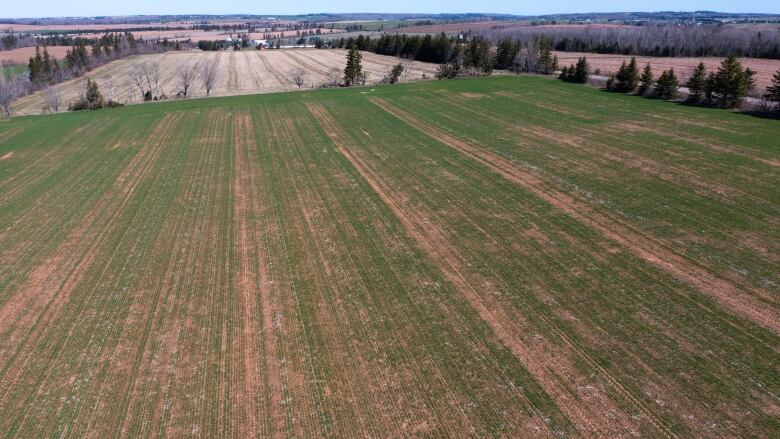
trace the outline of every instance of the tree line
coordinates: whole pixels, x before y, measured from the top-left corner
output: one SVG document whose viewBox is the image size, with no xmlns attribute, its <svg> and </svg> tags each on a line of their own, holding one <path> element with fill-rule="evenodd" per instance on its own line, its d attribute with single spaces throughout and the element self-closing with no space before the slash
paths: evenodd
<svg viewBox="0 0 780 439">
<path fill-rule="evenodd" d="M 607 27 L 599 26 L 588 26 L 566 27 L 539 26 L 517 27 L 510 29 L 487 29 L 475 34 L 496 42 L 507 37 L 525 44 L 532 40 L 544 37 L 550 41 L 554 50 L 563 51 L 644 56 L 685 57 L 725 57 L 729 56 L 780 59 L 780 28 L 776 29 L 707 25 L 703 26 L 658 24 L 649 24 L 641 26 Z"/>
<path fill-rule="evenodd" d="M 708 72 L 705 65 L 701 63 L 696 67 L 691 77 L 684 85 L 689 90 L 685 100 L 687 104 L 724 108 L 735 108 L 741 105 L 748 93 L 755 85 L 755 72 L 748 68 L 744 68 L 735 55 L 731 55 L 723 60 L 717 70 Z M 608 79 L 606 85 L 607 90 L 669 100 L 678 98 L 680 94 L 680 82 L 673 68 L 664 71 L 656 78 L 649 62 L 640 73 L 636 58 L 632 57 L 629 62 L 623 62 L 617 73 Z M 780 69 L 773 76 L 772 82 L 763 98 L 763 105 L 767 111 L 780 113 Z"/>
<path fill-rule="evenodd" d="M 52 85 L 80 76 L 89 71 L 113 60 L 136 54 L 157 53 L 182 48 L 179 43 L 166 41 L 146 41 L 141 38 L 136 38 L 130 33 L 110 33 L 96 39 L 88 46 L 82 41 L 68 49 L 63 60 L 57 60 L 49 54 L 46 46 L 36 48 L 35 54 L 29 59 L 26 71 L 17 74 L 8 79 L 0 77 L 0 112 L 7 116 L 11 116 L 11 102 L 20 97 L 41 90 L 47 103 L 46 111 L 59 111 L 59 97 Z"/>
</svg>

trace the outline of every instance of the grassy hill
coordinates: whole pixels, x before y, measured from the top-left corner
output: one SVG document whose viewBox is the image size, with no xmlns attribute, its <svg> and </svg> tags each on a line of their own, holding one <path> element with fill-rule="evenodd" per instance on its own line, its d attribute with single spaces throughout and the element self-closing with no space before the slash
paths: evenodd
<svg viewBox="0 0 780 439">
<path fill-rule="evenodd" d="M 168 102 L 92 112 L 23 117 L 0 121 L 0 429 L 8 436 L 297 436 L 520 436 L 771 437 L 780 433 L 779 322 L 780 123 L 742 115 L 620 95 L 533 76 L 495 78 Z"/>
</svg>

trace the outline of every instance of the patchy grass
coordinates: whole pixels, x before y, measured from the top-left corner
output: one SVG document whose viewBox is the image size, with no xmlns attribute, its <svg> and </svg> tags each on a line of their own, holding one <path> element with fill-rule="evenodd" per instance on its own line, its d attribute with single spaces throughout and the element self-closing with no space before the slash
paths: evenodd
<svg viewBox="0 0 780 439">
<path fill-rule="evenodd" d="M 743 115 L 606 93 L 544 78 L 500 77 L 473 80 L 182 101 L 82 113 L 21 117 L 0 124 L 0 429 L 10 436 L 413 436 L 774 436 L 778 434 L 778 253 L 780 124 Z"/>
</svg>

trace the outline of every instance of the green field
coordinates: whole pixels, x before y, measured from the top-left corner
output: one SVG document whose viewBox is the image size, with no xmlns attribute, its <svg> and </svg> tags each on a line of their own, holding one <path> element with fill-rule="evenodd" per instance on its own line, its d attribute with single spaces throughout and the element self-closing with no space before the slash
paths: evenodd
<svg viewBox="0 0 780 439">
<path fill-rule="evenodd" d="M 508 77 L 169 102 L 98 111 L 0 120 L 0 431 L 4 437 L 130 437 L 167 435 L 193 437 L 486 437 L 778 437 L 780 431 L 780 121 L 615 94 L 543 77 Z"/>
<path fill-rule="evenodd" d="M 27 66 L 24 64 L 15 64 L 17 65 L 0 66 L 0 74 L 3 78 L 8 79 L 14 75 L 22 73 L 26 70 Z"/>
</svg>

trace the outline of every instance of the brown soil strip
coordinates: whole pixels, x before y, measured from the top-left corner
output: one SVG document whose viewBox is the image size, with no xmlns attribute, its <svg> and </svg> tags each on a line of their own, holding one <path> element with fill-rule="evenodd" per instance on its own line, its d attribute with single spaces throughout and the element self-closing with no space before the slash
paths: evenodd
<svg viewBox="0 0 780 439">
<path fill-rule="evenodd" d="M 229 94 L 238 90 L 238 77 L 237 72 L 236 57 L 235 52 L 231 52 L 230 59 L 229 57 L 228 74 L 227 87 Z"/>
<path fill-rule="evenodd" d="M 732 312 L 768 329 L 780 335 L 780 315 L 776 307 L 767 302 L 773 300 L 767 292 L 756 291 L 757 295 L 750 294 L 673 251 L 668 247 L 604 214 L 596 211 L 587 204 L 565 193 L 548 186 L 544 178 L 534 171 L 520 166 L 484 148 L 467 143 L 430 124 L 421 121 L 386 101 L 375 97 L 369 99 L 382 109 L 404 121 L 418 130 L 459 151 L 520 186 L 564 212 L 574 219 L 594 229 L 610 240 L 620 244 L 645 261 L 667 272 L 679 280 L 692 286 L 702 293 L 710 297 Z"/>
<path fill-rule="evenodd" d="M 9 159 L 13 156 L 13 152 L 9 152 L 0 157 L 0 160 L 4 160 Z"/>
<path fill-rule="evenodd" d="M 354 146 L 326 110 L 319 105 L 310 103 L 306 105 L 331 139 L 338 150 L 355 168 L 374 191 L 399 219 L 408 233 L 436 264 L 449 282 L 465 297 L 498 338 L 536 378 L 544 389 L 558 402 L 560 407 L 579 429 L 581 434 L 597 436 L 624 434 L 629 431 L 638 431 L 641 421 L 630 416 L 609 396 L 609 392 L 600 384 L 582 375 L 574 365 L 576 356 L 582 356 L 579 350 L 562 350 L 558 347 L 532 338 L 521 325 L 522 316 L 512 315 L 482 292 L 485 285 L 492 284 L 487 279 L 470 272 L 467 263 L 461 260 L 457 246 L 451 243 L 440 227 L 435 226 L 436 220 L 424 213 L 422 209 L 409 206 L 403 197 L 393 193 L 370 168 L 367 164 L 350 150 Z M 608 386 L 621 393 L 623 397 L 632 402 L 640 409 L 659 434 L 669 437 L 675 436 L 653 418 L 652 414 L 648 411 L 603 370 L 590 360 L 591 367 L 605 376 L 610 382 Z M 574 348 L 573 344 L 567 341 L 568 348 Z M 565 335 L 558 331 L 558 335 L 565 339 Z M 612 419 L 604 417 L 608 413 Z"/>
<path fill-rule="evenodd" d="M 234 134 L 235 143 L 234 212 L 237 229 L 238 276 L 236 277 L 239 309 L 243 310 L 241 321 L 242 334 L 237 338 L 246 343 L 243 358 L 236 366 L 243 367 L 244 389 L 237 389 L 233 395 L 238 407 L 243 407 L 245 419 L 241 426 L 241 437 L 250 437 L 260 430 L 263 420 L 257 417 L 262 414 L 260 408 L 251 403 L 258 393 L 263 394 L 262 378 L 258 376 L 258 369 L 265 362 L 270 396 L 270 415 L 272 422 L 272 436 L 279 437 L 285 433 L 285 419 L 282 411 L 283 401 L 282 378 L 278 367 L 277 344 L 274 326 L 274 308 L 271 300 L 270 281 L 266 266 L 267 257 L 263 252 L 262 244 L 248 220 L 248 215 L 259 202 L 254 186 L 252 167 L 256 166 L 254 149 L 256 148 L 252 118 L 247 114 L 241 114 L 235 120 Z M 256 350 L 257 338 L 263 336 L 265 358 L 264 362 Z M 257 310 L 257 296 L 258 292 L 261 300 L 261 309 Z M 254 272 L 254 260 L 259 260 L 258 271 Z M 262 328 L 258 323 L 258 318 L 262 318 Z"/>
<path fill-rule="evenodd" d="M 665 181 L 682 185 L 694 185 L 703 192 L 716 195 L 718 197 L 737 197 L 746 196 L 770 203 L 772 202 L 765 199 L 700 175 L 686 168 L 661 161 L 634 152 L 608 145 L 608 144 L 587 138 L 555 131 L 540 126 L 528 125 L 521 125 L 496 119 L 487 114 L 451 100 L 451 105 L 490 119 L 523 137 L 529 134 L 550 142 L 566 145 L 576 150 L 586 152 L 590 155 L 599 157 L 604 160 L 617 162 L 627 168 L 638 168 L 642 173 L 654 176 Z M 516 98 L 521 97 L 517 93 L 500 91 L 494 94 Z M 582 131 L 592 135 L 598 135 L 603 134 L 596 129 L 582 127 Z M 556 108 L 548 104 L 533 103 L 542 108 Z M 620 137 L 624 134 L 619 130 L 614 130 Z M 679 175 L 684 175 L 686 179 L 680 179 Z M 564 110 L 557 109 L 553 111 L 566 112 Z M 579 117 L 587 116 L 572 114 Z"/>
</svg>

